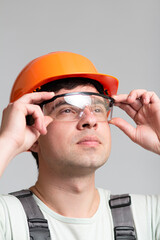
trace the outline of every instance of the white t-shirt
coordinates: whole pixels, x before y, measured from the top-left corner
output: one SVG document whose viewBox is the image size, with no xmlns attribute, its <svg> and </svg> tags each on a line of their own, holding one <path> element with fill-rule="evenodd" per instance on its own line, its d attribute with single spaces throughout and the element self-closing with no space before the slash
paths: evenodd
<svg viewBox="0 0 160 240">
<path fill-rule="evenodd" d="M 113 224 L 111 212 L 108 203 L 110 196 L 110 192 L 106 190 L 102 189 L 98 189 L 100 196 L 100 203 L 97 211 L 92 218 L 71 218 L 62 216 L 56 213 L 45 205 L 43 202 L 34 195 L 34 199 L 35 199 L 45 217 L 48 221 L 50 231 L 52 240 L 114 240 L 113 228 Z M 132 210 L 134 218 L 138 239 L 139 240 L 160 240 L 160 196 L 151 196 L 135 195 L 131 195 L 132 203 Z M 29 235 L 28 228 L 28 224 L 26 218 L 25 213 L 22 206 L 20 202 L 16 197 L 8 195 L 0 196 L 0 240 L 30 240 Z"/>
</svg>

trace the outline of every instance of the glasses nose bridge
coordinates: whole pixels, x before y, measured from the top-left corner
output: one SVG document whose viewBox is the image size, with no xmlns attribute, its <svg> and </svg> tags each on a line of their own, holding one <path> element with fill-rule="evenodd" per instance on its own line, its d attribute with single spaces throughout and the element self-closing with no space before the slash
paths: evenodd
<svg viewBox="0 0 160 240">
<path fill-rule="evenodd" d="M 93 112 L 92 106 L 88 105 L 87 104 L 81 112 L 79 117 L 81 121 L 82 120 L 84 123 L 85 121 L 90 124 L 95 124 L 97 121 L 97 119 Z"/>
<path fill-rule="evenodd" d="M 89 128 L 89 129 L 93 128 L 97 128 L 97 124 L 98 122 L 96 118 L 96 117 L 92 111 L 89 106 L 85 106 L 85 107 L 81 113 L 81 116 L 79 116 L 78 127 L 78 128 L 82 130 L 83 129 Z"/>
</svg>

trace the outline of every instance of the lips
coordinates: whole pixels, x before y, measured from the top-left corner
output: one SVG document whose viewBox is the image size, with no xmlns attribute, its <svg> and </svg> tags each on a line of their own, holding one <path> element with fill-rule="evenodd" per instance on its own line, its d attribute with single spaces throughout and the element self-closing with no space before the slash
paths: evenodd
<svg viewBox="0 0 160 240">
<path fill-rule="evenodd" d="M 100 141 L 97 137 L 93 136 L 87 136 L 82 138 L 76 143 L 80 145 L 92 146 L 96 146 L 102 143 Z"/>
</svg>

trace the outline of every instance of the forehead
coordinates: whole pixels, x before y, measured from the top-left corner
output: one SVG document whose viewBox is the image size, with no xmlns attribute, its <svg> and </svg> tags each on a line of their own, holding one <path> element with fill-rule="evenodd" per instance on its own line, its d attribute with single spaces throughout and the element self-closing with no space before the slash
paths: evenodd
<svg viewBox="0 0 160 240">
<path fill-rule="evenodd" d="M 99 93 L 95 87 L 90 85 L 80 85 L 74 88 L 69 90 L 70 89 L 67 89 L 63 88 L 58 91 L 57 91 L 55 95 L 63 94 L 73 92 L 92 92 Z"/>
</svg>

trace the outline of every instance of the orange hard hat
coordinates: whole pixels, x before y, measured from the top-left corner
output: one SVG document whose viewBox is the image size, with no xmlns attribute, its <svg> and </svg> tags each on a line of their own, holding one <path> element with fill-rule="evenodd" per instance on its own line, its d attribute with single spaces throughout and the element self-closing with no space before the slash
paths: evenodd
<svg viewBox="0 0 160 240">
<path fill-rule="evenodd" d="M 69 52 L 59 51 L 57 52 L 53 52 L 37 58 L 32 61 L 21 71 L 16 80 L 14 84 L 11 92 L 10 101 L 12 102 L 16 100 L 25 94 L 30 93 L 39 88 L 43 85 L 49 82 L 59 79 L 71 77 L 82 77 L 91 79 L 96 80 L 102 84 L 105 90 L 107 90 L 109 95 L 116 94 L 118 89 L 118 81 L 115 77 L 104 74 L 100 74 L 96 69 L 90 60 L 83 56 L 75 53 Z"/>
</svg>

